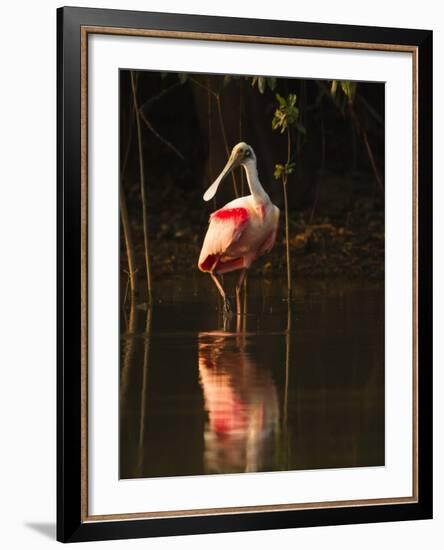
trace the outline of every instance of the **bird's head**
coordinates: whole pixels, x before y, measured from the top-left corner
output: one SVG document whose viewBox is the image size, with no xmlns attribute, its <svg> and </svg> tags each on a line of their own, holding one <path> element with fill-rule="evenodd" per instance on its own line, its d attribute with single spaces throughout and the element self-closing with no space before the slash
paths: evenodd
<svg viewBox="0 0 444 550">
<path fill-rule="evenodd" d="M 208 201 L 212 199 L 216 193 L 220 183 L 232 170 L 241 165 L 246 165 L 249 163 L 255 163 L 256 159 L 255 154 L 251 146 L 244 142 L 241 142 L 236 145 L 233 148 L 227 163 L 217 178 L 207 190 L 202 198 L 206 201 Z"/>
</svg>

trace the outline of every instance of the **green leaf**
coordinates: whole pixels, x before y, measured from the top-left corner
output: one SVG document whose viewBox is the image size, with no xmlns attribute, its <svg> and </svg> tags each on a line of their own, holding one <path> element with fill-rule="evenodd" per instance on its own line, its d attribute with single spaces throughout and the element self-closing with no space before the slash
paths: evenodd
<svg viewBox="0 0 444 550">
<path fill-rule="evenodd" d="M 267 80 L 267 83 L 270 90 L 273 91 L 275 90 L 277 82 L 277 78 L 275 77 L 269 77 L 265 80 Z"/>
<path fill-rule="evenodd" d="M 357 86 L 357 82 L 345 81 L 340 81 L 341 88 L 344 94 L 348 99 L 349 103 L 352 103 L 354 99 L 356 91 Z"/>
<path fill-rule="evenodd" d="M 281 108 L 286 107 L 287 103 L 285 99 L 280 95 L 277 92 L 276 96 L 276 100 L 277 99 L 279 103 Z"/>
<path fill-rule="evenodd" d="M 272 120 L 272 129 L 275 130 L 281 127 L 282 131 L 285 131 L 287 127 L 287 123 L 285 115 L 280 109 L 277 109 Z"/>
<path fill-rule="evenodd" d="M 275 179 L 280 179 L 283 173 L 284 173 L 285 167 L 281 164 L 276 164 L 275 166 L 274 175 Z"/>
<path fill-rule="evenodd" d="M 299 118 L 299 110 L 296 106 L 297 97 L 296 94 L 289 94 L 287 98 L 283 97 L 276 93 L 276 98 L 279 103 L 278 109 L 276 109 L 272 123 L 272 129 L 274 130 L 279 128 L 283 134 L 287 130 L 289 126 L 296 126 Z"/>
<path fill-rule="evenodd" d="M 292 173 L 293 173 L 294 169 L 295 169 L 296 165 L 294 162 L 290 162 L 285 165 L 285 173 L 288 175 Z"/>
<path fill-rule="evenodd" d="M 275 166 L 274 175 L 275 179 L 279 179 L 283 177 L 283 176 L 287 176 L 291 174 L 294 170 L 296 165 L 294 162 L 289 162 L 284 165 L 280 164 L 276 164 Z"/>
<path fill-rule="evenodd" d="M 266 81 L 264 77 L 258 77 L 258 88 L 260 93 L 263 94 L 265 90 Z"/>
<path fill-rule="evenodd" d="M 252 80 L 251 84 L 254 88 L 257 82 L 259 92 L 262 94 L 264 93 L 266 85 L 266 78 L 262 76 L 255 76 L 251 78 L 253 79 Z"/>
<path fill-rule="evenodd" d="M 289 94 L 288 98 L 287 103 L 288 106 L 293 107 L 295 106 L 297 97 L 296 94 Z"/>
<path fill-rule="evenodd" d="M 333 80 L 331 84 L 331 88 L 330 90 L 332 95 L 336 97 L 338 85 L 342 92 L 348 100 L 349 103 L 353 103 L 356 94 L 357 84 L 358 83 L 346 80 Z"/>
</svg>

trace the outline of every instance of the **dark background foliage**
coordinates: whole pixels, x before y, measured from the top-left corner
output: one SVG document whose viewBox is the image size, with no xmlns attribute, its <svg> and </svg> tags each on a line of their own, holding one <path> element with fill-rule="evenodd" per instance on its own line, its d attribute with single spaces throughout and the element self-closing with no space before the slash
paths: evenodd
<svg viewBox="0 0 444 550">
<path fill-rule="evenodd" d="M 210 212 L 235 198 L 235 184 L 227 178 L 214 201 L 206 204 L 202 199 L 203 192 L 216 177 L 226 162 L 229 151 L 238 141 L 245 141 L 253 147 L 257 157 L 260 180 L 274 203 L 283 209 L 282 181 L 275 177 L 276 165 L 290 161 L 295 167 L 288 176 L 289 228 L 293 275 L 316 278 L 334 277 L 382 279 L 384 275 L 384 84 L 217 75 L 188 74 L 139 71 L 133 73 L 140 116 L 152 278 L 197 270 L 197 260 Z M 123 196 L 126 201 L 138 273 L 144 278 L 144 256 L 138 139 L 130 72 L 123 69 L 120 73 L 120 161 Z M 287 134 L 272 130 L 272 121 L 279 104 L 277 94 L 284 98 L 296 94 L 297 122 L 291 129 L 291 158 L 287 159 Z M 254 265 L 251 273 L 274 276 L 285 265 L 284 236 L 282 231 L 272 253 Z M 236 171 L 236 185 L 238 194 L 248 194 L 248 187 L 241 171 Z M 121 260 L 123 270 L 128 270 L 123 234 Z"/>
</svg>

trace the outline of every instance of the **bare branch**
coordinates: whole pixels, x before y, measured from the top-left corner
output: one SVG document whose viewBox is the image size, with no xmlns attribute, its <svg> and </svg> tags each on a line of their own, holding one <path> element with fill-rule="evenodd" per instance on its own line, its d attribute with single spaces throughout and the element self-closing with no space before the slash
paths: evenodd
<svg viewBox="0 0 444 550">
<path fill-rule="evenodd" d="M 131 226 L 128 214 L 126 198 L 125 192 L 123 186 L 123 178 L 126 168 L 132 141 L 133 115 L 134 111 L 131 106 L 129 116 L 130 116 L 128 132 L 127 144 L 120 172 L 119 199 L 119 207 L 125 244 L 129 274 L 128 272 L 131 295 L 131 304 L 133 308 L 135 294 L 137 290 L 138 282 L 134 245 L 133 243 Z M 124 305 L 126 301 L 126 293 L 125 295 Z"/>
<path fill-rule="evenodd" d="M 149 108 L 151 105 L 159 100 L 165 95 L 177 87 L 182 85 L 182 83 L 181 82 L 177 82 L 166 88 L 164 89 L 156 95 L 146 100 L 139 109 L 141 112 Z"/>
<path fill-rule="evenodd" d="M 190 76 L 188 76 L 188 79 L 192 82 L 199 87 L 200 87 L 211 94 L 216 98 L 218 97 L 218 94 L 208 86 L 207 86 L 203 84 L 197 80 Z"/>
<path fill-rule="evenodd" d="M 140 116 L 143 121 L 148 129 L 165 145 L 177 156 L 184 162 L 185 158 L 181 152 L 170 142 L 156 131 L 152 125 L 148 120 L 143 112 L 140 109 L 139 112 Z"/>
<path fill-rule="evenodd" d="M 144 167 L 142 141 L 142 134 L 140 120 L 140 114 L 137 102 L 135 77 L 133 71 L 130 72 L 133 97 L 133 102 L 136 120 L 138 143 L 139 158 L 140 180 L 140 184 L 142 204 L 143 224 L 145 255 L 146 274 L 147 282 L 147 295 L 148 307 L 150 307 L 152 303 L 151 276 L 149 250 L 148 224 L 147 205 L 145 183 Z"/>
</svg>

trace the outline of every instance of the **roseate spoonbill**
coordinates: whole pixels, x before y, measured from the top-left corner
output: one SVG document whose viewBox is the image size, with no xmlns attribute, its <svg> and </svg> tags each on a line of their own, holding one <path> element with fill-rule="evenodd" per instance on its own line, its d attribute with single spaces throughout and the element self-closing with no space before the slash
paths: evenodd
<svg viewBox="0 0 444 550">
<path fill-rule="evenodd" d="M 241 141 L 233 149 L 227 163 L 217 178 L 204 194 L 203 199 L 208 202 L 216 193 L 220 183 L 230 172 L 238 166 L 242 166 L 245 170 L 248 184 L 251 194 L 235 199 L 210 215 L 209 224 L 198 262 L 198 266 L 201 271 L 209 273 L 223 299 L 225 316 L 230 316 L 232 312 L 224 289 L 217 275 L 237 270 L 241 271 L 236 287 L 236 302 L 237 316 L 241 315 L 240 297 L 241 287 L 248 269 L 255 259 L 271 250 L 275 242 L 278 227 L 280 211 L 272 202 L 259 181 L 257 170 L 256 156 L 251 146 Z"/>
</svg>

